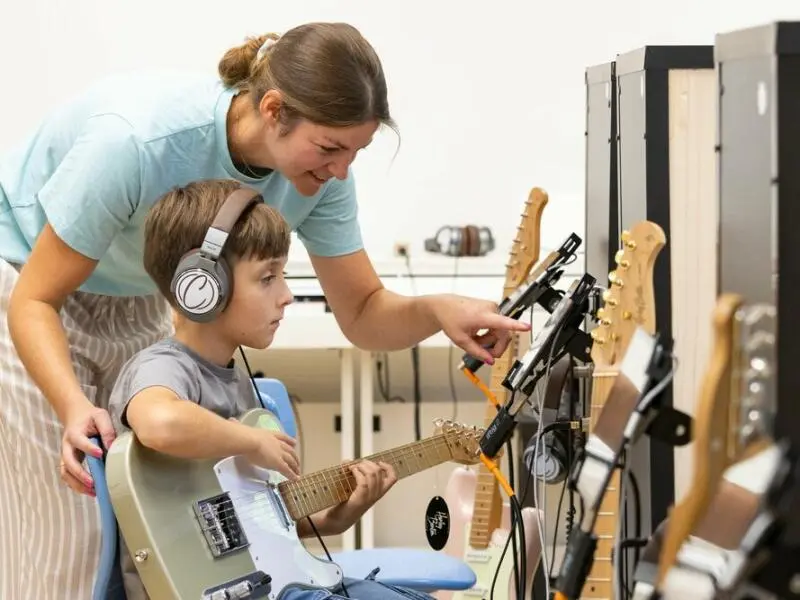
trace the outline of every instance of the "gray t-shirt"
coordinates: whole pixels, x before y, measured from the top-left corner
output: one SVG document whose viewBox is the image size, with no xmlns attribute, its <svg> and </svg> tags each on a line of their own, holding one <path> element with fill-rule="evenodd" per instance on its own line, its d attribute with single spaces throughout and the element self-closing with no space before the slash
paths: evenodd
<svg viewBox="0 0 800 600">
<path fill-rule="evenodd" d="M 148 387 L 157 386 L 168 388 L 181 398 L 198 404 L 225 418 L 237 416 L 249 409 L 260 406 L 248 376 L 236 368 L 221 367 L 206 360 L 173 338 L 168 338 L 152 345 L 139 352 L 126 362 L 121 370 L 110 397 L 108 409 L 117 434 L 129 429 L 125 415 L 128 404 L 134 396 Z M 124 540 L 120 538 L 120 560 L 127 600 L 150 600 L 144 589 Z"/>
<path fill-rule="evenodd" d="M 146 388 L 157 386 L 171 389 L 179 398 L 194 402 L 225 418 L 238 416 L 247 410 L 260 406 L 257 399 L 249 377 L 238 369 L 219 366 L 206 360 L 173 338 L 168 338 L 143 349 L 124 364 L 110 396 L 108 410 L 117 434 L 129 429 L 126 417 L 127 406 L 131 399 Z"/>
</svg>

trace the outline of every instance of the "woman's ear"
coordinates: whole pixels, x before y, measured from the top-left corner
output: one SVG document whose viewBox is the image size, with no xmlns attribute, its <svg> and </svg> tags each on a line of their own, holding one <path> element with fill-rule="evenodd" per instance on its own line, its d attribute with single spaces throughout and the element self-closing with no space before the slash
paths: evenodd
<svg viewBox="0 0 800 600">
<path fill-rule="evenodd" d="M 280 114 L 282 103 L 282 97 L 279 91 L 275 90 L 269 90 L 263 96 L 259 104 L 259 112 L 268 125 L 277 125 L 280 121 Z"/>
</svg>

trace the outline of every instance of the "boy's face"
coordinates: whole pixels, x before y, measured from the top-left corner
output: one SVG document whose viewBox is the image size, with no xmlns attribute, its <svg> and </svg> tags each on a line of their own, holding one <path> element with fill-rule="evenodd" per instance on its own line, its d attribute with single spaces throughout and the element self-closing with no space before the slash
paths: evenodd
<svg viewBox="0 0 800 600">
<path fill-rule="evenodd" d="M 259 260 L 252 259 L 238 260 L 233 267 L 233 294 L 226 308 L 216 320 L 224 335 L 237 345 L 242 345 L 257 349 L 264 349 L 270 345 L 284 315 L 284 309 L 292 302 L 293 297 L 284 277 L 284 271 L 287 257 L 277 259 Z"/>
</svg>

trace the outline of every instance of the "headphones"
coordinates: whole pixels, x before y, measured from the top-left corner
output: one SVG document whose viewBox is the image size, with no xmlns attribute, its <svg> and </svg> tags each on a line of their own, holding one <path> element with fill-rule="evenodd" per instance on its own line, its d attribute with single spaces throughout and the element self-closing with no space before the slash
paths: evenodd
<svg viewBox="0 0 800 600">
<path fill-rule="evenodd" d="M 570 356 L 566 356 L 552 367 L 543 404 L 543 409 L 556 413 L 555 419 L 550 419 L 549 425 L 542 414 L 538 418 L 543 420 L 542 427 L 547 429 L 537 447 L 538 433 L 534 433 L 523 452 L 523 463 L 535 478 L 546 484 L 553 485 L 563 482 L 569 474 L 571 453 L 572 440 L 570 416 L 573 400 L 573 389 L 572 360 Z"/>
<path fill-rule="evenodd" d="M 223 252 L 228 236 L 236 223 L 249 208 L 264 199 L 259 192 L 250 188 L 243 187 L 231 193 L 222 204 L 212 224 L 206 233 L 201 247 L 192 249 L 181 257 L 172 279 L 170 289 L 179 311 L 190 320 L 203 323 L 213 320 L 226 306 L 231 296 L 233 282 L 232 271 L 223 256 Z"/>
<path fill-rule="evenodd" d="M 491 230 L 487 227 L 478 227 L 474 225 L 461 226 L 442 226 L 433 237 L 425 240 L 424 245 L 426 251 L 457 257 L 463 257 L 484 256 L 495 248 L 495 242 Z"/>
</svg>

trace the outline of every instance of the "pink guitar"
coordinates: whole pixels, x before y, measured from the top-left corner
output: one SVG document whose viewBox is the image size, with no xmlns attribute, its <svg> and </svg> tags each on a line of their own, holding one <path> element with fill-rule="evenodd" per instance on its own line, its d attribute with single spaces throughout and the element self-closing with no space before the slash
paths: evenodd
<svg viewBox="0 0 800 600">
<path fill-rule="evenodd" d="M 476 584 L 467 591 L 453 592 L 442 591 L 435 595 L 440 600 L 488 600 L 493 580 L 500 564 L 494 595 L 495 600 L 517 600 L 514 587 L 514 563 L 511 544 L 499 563 L 510 531 L 510 505 L 502 499 L 498 481 L 482 463 L 477 470 L 458 468 L 451 475 L 445 491 L 445 499 L 451 511 L 450 535 L 443 552 L 464 560 L 477 575 Z M 548 201 L 547 193 L 535 187 L 529 194 L 506 269 L 504 294 L 508 295 L 524 282 L 538 260 L 540 251 L 540 227 L 542 212 Z M 530 600 L 533 577 L 540 560 L 541 548 L 536 510 L 526 507 L 522 511 L 526 551 L 526 600 Z M 501 384 L 512 364 L 517 351 L 517 341 L 515 337 L 502 357 L 498 358 L 492 368 L 489 392 L 502 404 L 506 399 L 506 390 Z M 488 400 L 485 421 L 487 427 L 497 414 L 494 402 Z"/>
</svg>

